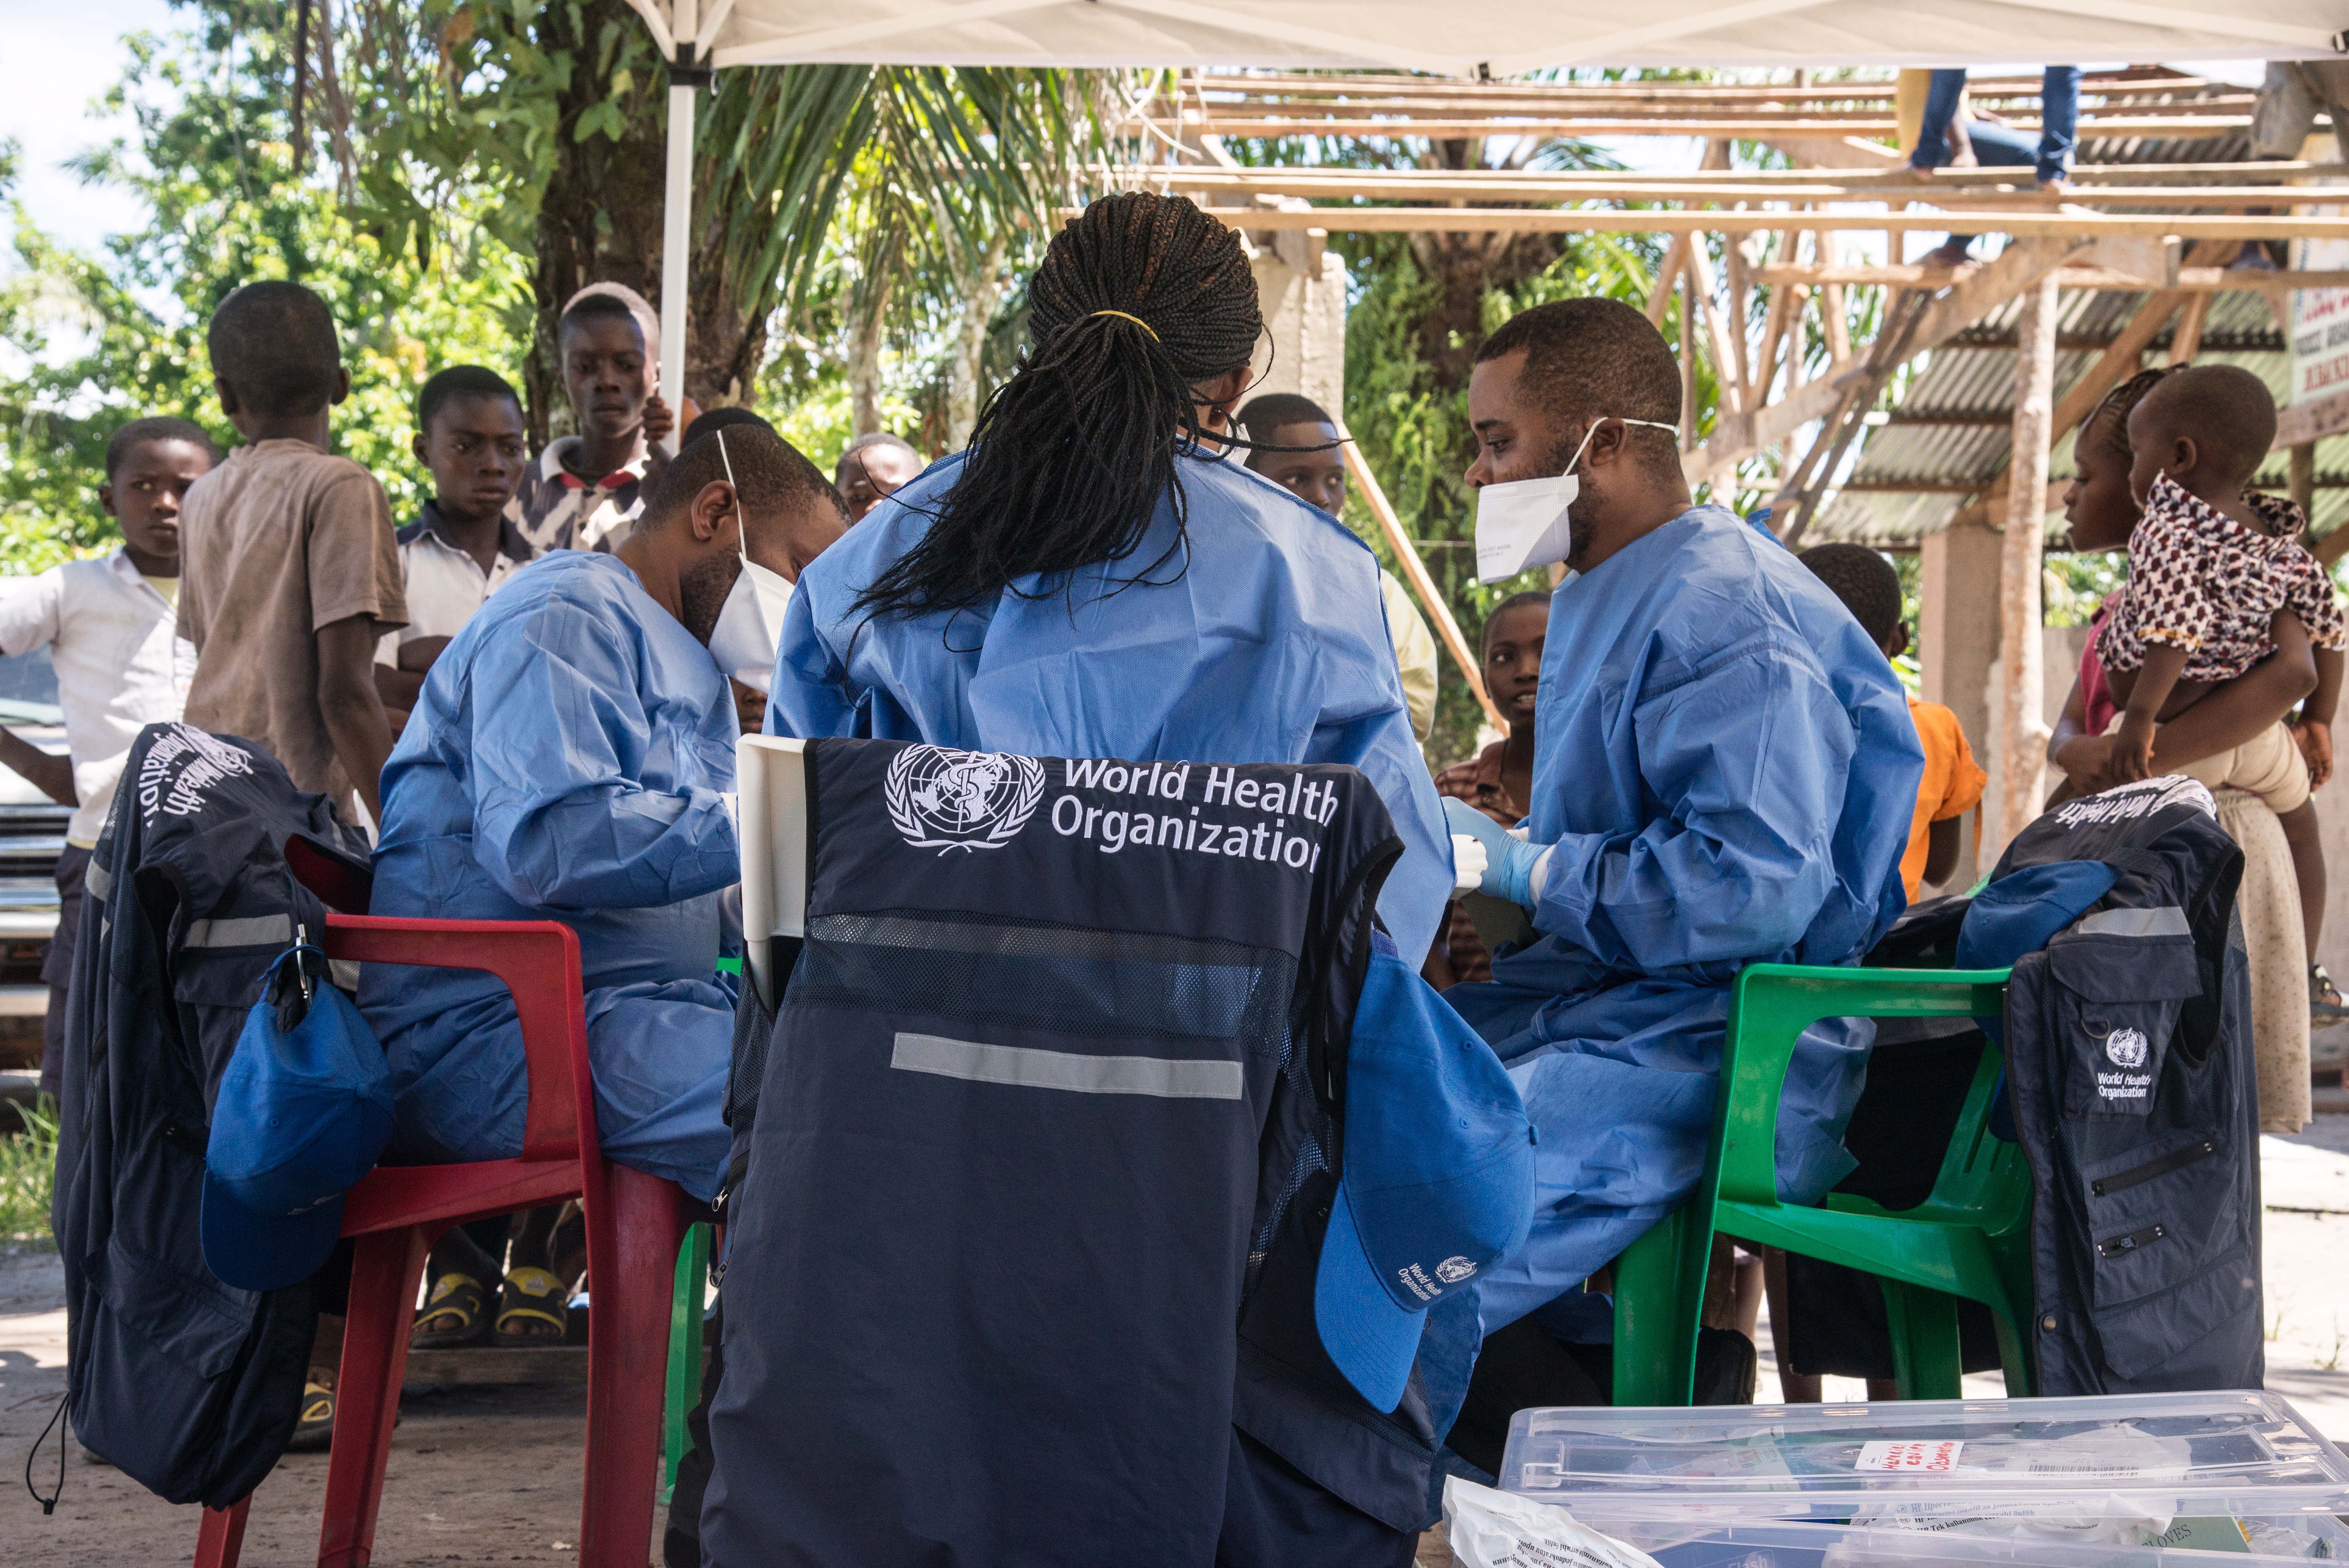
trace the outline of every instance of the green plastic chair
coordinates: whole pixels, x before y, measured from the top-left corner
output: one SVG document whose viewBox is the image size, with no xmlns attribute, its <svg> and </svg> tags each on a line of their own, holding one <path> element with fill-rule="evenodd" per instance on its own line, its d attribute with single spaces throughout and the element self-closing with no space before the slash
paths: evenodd
<svg viewBox="0 0 2349 1568">
<path fill-rule="evenodd" d="M 1776 1189 L 1775 1135 L 1780 1097 L 1797 1037 L 1824 1017 L 1999 1016 L 2009 971 L 1900 970 L 1762 965 L 1745 968 L 1734 983 L 1723 1050 L 1715 1133 L 1695 1195 L 1618 1258 L 1615 1281 L 1614 1403 L 1686 1408 L 1692 1400 L 1697 1334 L 1714 1233 L 1833 1262 L 1878 1276 L 1884 1292 L 1901 1398 L 1954 1398 L 1961 1396 L 1958 1297 L 1980 1301 L 1992 1309 L 2008 1394 L 2029 1395 L 2033 1372 L 2023 1327 L 2033 1311 L 2028 1230 L 2032 1178 L 2021 1148 L 1991 1136 L 1986 1125 L 2002 1059 L 1987 1043 L 1933 1188 L 1924 1204 L 1895 1212 L 1864 1198 L 1835 1193 L 1819 1208 L 1781 1203 Z"/>
<path fill-rule="evenodd" d="M 676 1269 L 667 1367 L 662 1480 L 657 1501 L 665 1507 L 672 1499 L 677 1474 L 688 1440 L 688 1417 L 699 1399 L 703 1370 L 702 1346 L 704 1305 L 713 1227 L 705 1222 L 688 1227 Z"/>
</svg>

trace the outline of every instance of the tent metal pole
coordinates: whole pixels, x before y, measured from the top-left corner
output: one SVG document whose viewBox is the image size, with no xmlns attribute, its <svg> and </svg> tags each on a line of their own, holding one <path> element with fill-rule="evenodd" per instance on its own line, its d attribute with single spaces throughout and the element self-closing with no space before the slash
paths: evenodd
<svg viewBox="0 0 2349 1568">
<path fill-rule="evenodd" d="M 675 52 L 670 57 L 660 310 L 662 344 L 658 389 L 676 422 L 667 446 L 674 456 L 685 428 L 685 368 L 688 336 L 688 299 L 693 188 L 692 159 L 698 88 L 709 78 L 707 54 L 697 49 L 701 20 L 699 0 L 670 0 L 669 11 Z"/>
<path fill-rule="evenodd" d="M 670 437 L 671 451 L 682 432 L 687 337 L 688 271 L 690 247 L 693 132 L 698 88 L 695 83 L 672 81 L 669 89 L 660 310 L 662 345 L 658 390 L 678 420 L 678 431 Z"/>
</svg>

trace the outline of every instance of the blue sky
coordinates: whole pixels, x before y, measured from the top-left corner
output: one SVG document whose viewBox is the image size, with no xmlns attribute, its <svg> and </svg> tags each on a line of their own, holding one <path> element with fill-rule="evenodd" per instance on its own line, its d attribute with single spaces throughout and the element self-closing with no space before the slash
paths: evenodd
<svg viewBox="0 0 2349 1568">
<path fill-rule="evenodd" d="M 0 0 L 0 51 L 10 62 L 7 90 L 0 95 L 0 137 L 18 140 L 26 155 L 17 193 L 44 229 L 78 247 L 94 247 L 105 234 L 139 226 L 144 217 L 138 203 L 118 191 L 86 186 L 61 166 L 67 158 L 127 132 L 127 126 L 88 115 L 92 103 L 118 78 L 125 57 L 119 40 L 131 32 L 169 28 L 173 17 L 166 0 L 106 0 L 79 4 L 50 0 Z"/>
</svg>

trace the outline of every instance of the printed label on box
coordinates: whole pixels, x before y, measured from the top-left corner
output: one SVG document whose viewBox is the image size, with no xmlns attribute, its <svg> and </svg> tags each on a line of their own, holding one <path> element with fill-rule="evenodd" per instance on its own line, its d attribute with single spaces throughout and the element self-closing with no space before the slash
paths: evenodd
<svg viewBox="0 0 2349 1568">
<path fill-rule="evenodd" d="M 1868 1441 L 1862 1445 L 1854 1468 L 1861 1471 L 1951 1472 L 1959 1469 L 1958 1459 L 1964 1446 L 1963 1440 L 1940 1440 L 1932 1441 Z"/>
</svg>

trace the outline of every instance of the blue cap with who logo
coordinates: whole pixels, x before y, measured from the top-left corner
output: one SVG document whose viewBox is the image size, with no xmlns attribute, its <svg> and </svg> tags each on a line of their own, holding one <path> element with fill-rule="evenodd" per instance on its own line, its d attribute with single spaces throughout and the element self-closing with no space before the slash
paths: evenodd
<svg viewBox="0 0 2349 1568">
<path fill-rule="evenodd" d="M 1535 1190 L 1534 1134 L 1517 1091 L 1489 1046 L 1384 944 L 1372 957 L 1357 1007 L 1347 1057 L 1340 1184 L 1325 1233 L 1316 1282 L 1316 1322 L 1324 1348 L 1357 1390 L 1376 1408 L 1391 1412 L 1401 1403 L 1429 1307 L 1520 1247 L 1529 1231 Z"/>
<path fill-rule="evenodd" d="M 323 971 L 325 955 L 315 946 L 295 946 L 271 965 L 220 1085 L 208 1137 L 200 1235 L 206 1264 L 221 1281 L 242 1289 L 274 1290 L 307 1279 L 324 1264 L 338 1239 L 346 1192 L 374 1167 L 392 1131 L 393 1101 L 388 1064 L 378 1038 L 347 995 L 325 979 L 285 969 L 306 955 Z"/>
</svg>

